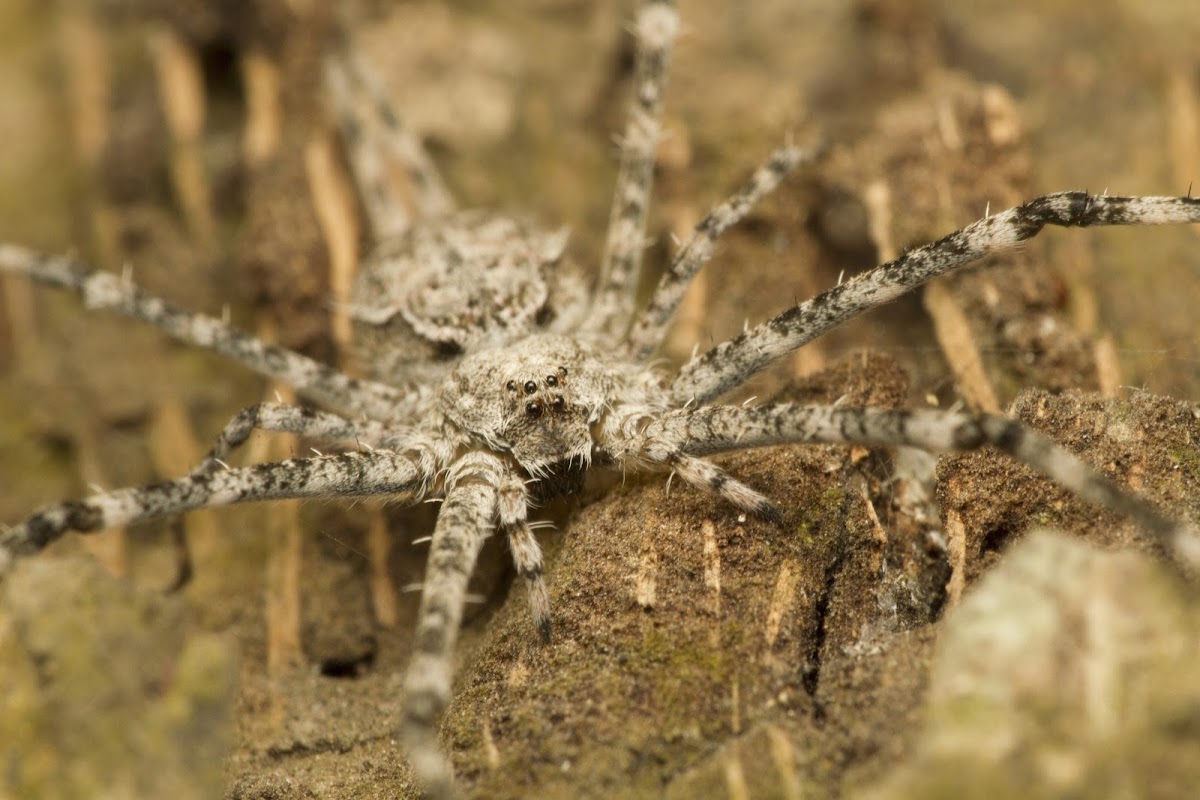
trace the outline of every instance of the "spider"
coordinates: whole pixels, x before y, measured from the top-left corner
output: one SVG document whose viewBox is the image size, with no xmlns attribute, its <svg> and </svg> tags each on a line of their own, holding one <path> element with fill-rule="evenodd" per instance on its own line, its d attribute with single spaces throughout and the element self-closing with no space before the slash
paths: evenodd
<svg viewBox="0 0 1200 800">
<path fill-rule="evenodd" d="M 739 221 L 791 171 L 815 160 L 820 150 L 785 145 L 773 153 L 731 197 L 711 210 L 676 254 L 644 308 L 636 300 L 664 83 L 678 21 L 672 2 L 646 0 L 638 14 L 635 88 L 598 283 L 591 288 L 565 256 L 565 236 L 510 217 L 457 209 L 433 167 L 350 53 L 330 59 L 327 82 L 377 245 L 361 269 L 349 310 L 371 378 L 357 378 L 240 332 L 219 320 L 174 309 L 122 278 L 13 245 L 0 246 L 0 268 L 76 292 L 87 307 L 121 312 L 287 384 L 330 411 L 267 402 L 250 407 L 230 421 L 205 459 L 189 475 L 159 484 L 109 492 L 44 508 L 10 528 L 0 540 L 0 574 L 69 531 L 92 532 L 141 519 L 234 503 L 289 498 L 381 495 L 442 501 L 424 580 L 402 725 L 405 747 L 417 774 L 435 797 L 453 793 L 451 773 L 436 744 L 435 726 L 450 697 L 452 657 L 471 573 L 483 542 L 495 530 L 509 542 L 517 573 L 527 585 L 534 628 L 544 640 L 551 637 L 551 613 L 531 508 L 549 498 L 577 493 L 591 468 L 669 473 L 698 488 L 716 493 L 737 509 L 776 520 L 780 513 L 770 500 L 703 457 L 722 452 L 788 443 L 899 445 L 941 451 L 993 447 L 1027 463 L 1088 500 L 1128 514 L 1148 532 L 1168 540 L 1183 561 L 1199 561 L 1190 530 L 1105 479 L 1073 455 L 1020 424 L 1001 416 L 936 410 L 904 411 L 788 403 L 730 406 L 715 402 L 773 362 L 843 322 L 987 254 L 1017 246 L 1046 227 L 1200 222 L 1200 200 L 1189 197 L 1113 197 L 1076 192 L 1047 195 L 987 217 L 805 301 L 688 361 L 673 377 L 651 363 L 689 282 L 711 256 L 720 234 Z M 348 452 L 231 468 L 225 458 L 256 430 L 287 432 L 359 445 Z M 419 219 L 412 219 L 386 180 L 390 160 L 412 177 Z"/>
</svg>

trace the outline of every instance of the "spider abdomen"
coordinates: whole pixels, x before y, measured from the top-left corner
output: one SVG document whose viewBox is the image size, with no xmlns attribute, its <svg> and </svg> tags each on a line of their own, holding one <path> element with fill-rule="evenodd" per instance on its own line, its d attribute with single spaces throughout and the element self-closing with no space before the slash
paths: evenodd
<svg viewBox="0 0 1200 800">
<path fill-rule="evenodd" d="M 412 228 L 403 235 L 381 241 L 358 271 L 349 312 L 356 326 L 356 345 L 362 363 L 381 381 L 411 380 L 415 369 L 432 381 L 445 374 L 446 366 L 472 351 L 506 344 L 540 332 L 560 329 L 578 317 L 580 300 L 586 296 L 576 270 L 565 261 L 566 230 L 546 231 L 506 216 L 474 211 L 455 214 Z"/>
</svg>

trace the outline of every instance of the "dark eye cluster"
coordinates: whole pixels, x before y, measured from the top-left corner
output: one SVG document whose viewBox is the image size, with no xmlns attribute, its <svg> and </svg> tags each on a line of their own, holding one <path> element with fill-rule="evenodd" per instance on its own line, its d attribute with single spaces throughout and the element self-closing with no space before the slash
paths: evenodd
<svg viewBox="0 0 1200 800">
<path fill-rule="evenodd" d="M 516 380 L 508 380 L 506 384 L 507 391 L 514 394 L 522 393 L 529 398 L 525 404 L 525 411 L 527 416 L 532 419 L 540 418 L 548 410 L 553 413 L 561 412 L 565 408 L 566 402 L 562 393 L 555 392 L 543 398 L 542 386 L 548 389 L 555 389 L 564 383 L 568 368 L 560 366 L 556 372 L 545 376 L 540 383 L 535 380 L 527 380 L 519 386 Z"/>
</svg>

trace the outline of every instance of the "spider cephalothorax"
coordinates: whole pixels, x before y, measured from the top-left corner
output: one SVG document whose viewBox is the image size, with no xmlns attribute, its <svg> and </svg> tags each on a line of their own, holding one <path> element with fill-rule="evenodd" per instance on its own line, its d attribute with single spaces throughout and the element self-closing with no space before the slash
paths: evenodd
<svg viewBox="0 0 1200 800">
<path fill-rule="evenodd" d="M 1188 197 L 1107 197 L 1078 192 L 1049 195 L 990 216 L 845 282 L 690 360 L 672 380 L 650 363 L 688 283 L 712 253 L 715 240 L 814 152 L 786 145 L 773 154 L 729 200 L 713 208 L 679 249 L 644 309 L 635 298 L 667 60 L 677 24 L 671 2 L 646 0 L 636 23 L 639 52 L 631 120 L 622 142 L 622 160 L 599 282 L 589 291 L 563 257 L 565 238 L 497 215 L 457 213 L 425 157 L 348 54 L 330 60 L 329 87 L 378 247 L 361 271 L 349 313 L 358 323 L 362 359 L 375 380 L 354 377 L 231 328 L 218 320 L 177 310 L 115 276 L 11 245 L 0 246 L 0 268 L 77 292 L 88 306 L 127 314 L 290 385 L 331 412 L 274 403 L 253 405 L 230 422 L 207 458 L 184 478 L 47 507 L 14 526 L 0 540 L 0 576 L 17 557 L 40 549 L 69 530 L 88 531 L 191 509 L 267 499 L 381 495 L 442 501 L 432 539 L 406 688 L 403 730 L 415 771 L 436 794 L 452 792 L 450 774 L 436 744 L 435 725 L 450 695 L 452 655 L 470 576 L 483 541 L 495 531 L 507 538 L 518 574 L 527 581 L 534 624 L 548 638 L 551 620 L 541 555 L 528 514 L 535 498 L 576 492 L 588 467 L 670 472 L 750 513 L 778 516 L 769 499 L 704 458 L 715 453 L 779 444 L 816 442 L 910 446 L 934 451 L 994 447 L 1030 464 L 1085 498 L 1129 514 L 1145 529 L 1164 538 L 1184 563 L 1200 560 L 1191 527 L 1171 521 L 1045 438 L 1002 416 L 936 410 L 904 411 L 793 403 L 713 405 L 760 370 L 841 322 L 989 253 L 1016 247 L 1045 227 L 1200 222 L 1200 200 Z M 231 468 L 224 459 L 256 429 L 293 432 L 351 444 L 348 452 Z M 383 177 L 381 152 L 390 155 L 414 181 L 418 224 Z"/>
<path fill-rule="evenodd" d="M 503 348 L 484 350 L 462 358 L 443 383 L 439 404 L 449 420 L 471 438 L 474 446 L 509 454 L 533 478 L 577 474 L 591 462 L 594 444 L 592 430 L 626 381 L 620 371 L 575 339 L 557 334 L 538 334 Z"/>
</svg>

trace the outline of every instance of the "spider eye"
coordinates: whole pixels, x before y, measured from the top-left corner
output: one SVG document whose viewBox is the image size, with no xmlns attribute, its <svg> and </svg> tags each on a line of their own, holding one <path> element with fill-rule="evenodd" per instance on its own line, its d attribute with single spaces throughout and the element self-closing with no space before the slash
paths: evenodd
<svg viewBox="0 0 1200 800">
<path fill-rule="evenodd" d="M 564 409 L 565 403 L 564 397 L 560 394 L 556 394 L 553 399 L 552 406 L 555 411 L 560 411 Z"/>
<path fill-rule="evenodd" d="M 516 390 L 516 386 L 515 381 L 509 380 L 506 385 L 506 389 L 511 392 Z"/>
<path fill-rule="evenodd" d="M 558 377 L 554 374 L 546 376 L 546 382 L 549 387 L 554 387 L 558 385 Z"/>
<path fill-rule="evenodd" d="M 536 392 L 537 386 L 535 382 L 531 380 L 526 382 L 523 387 L 526 394 L 532 394 Z"/>
<path fill-rule="evenodd" d="M 540 400 L 535 400 L 527 403 L 525 407 L 526 413 L 528 417 L 535 419 L 539 418 L 543 412 L 543 406 Z"/>
</svg>

